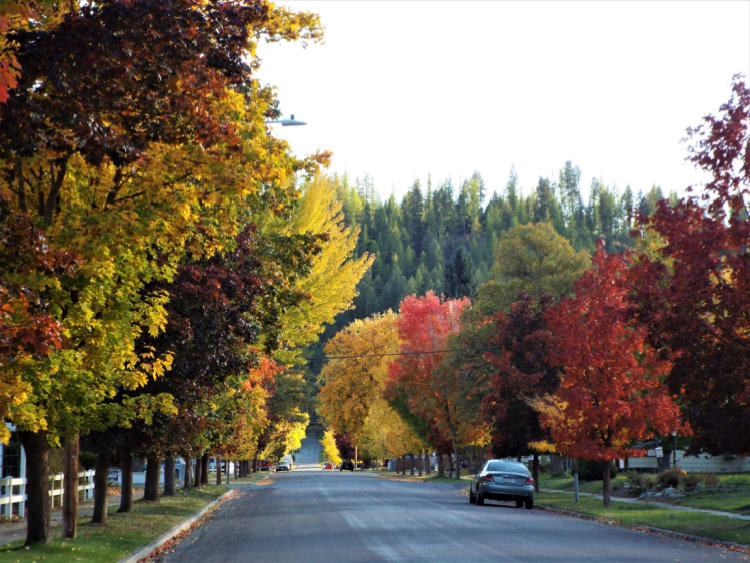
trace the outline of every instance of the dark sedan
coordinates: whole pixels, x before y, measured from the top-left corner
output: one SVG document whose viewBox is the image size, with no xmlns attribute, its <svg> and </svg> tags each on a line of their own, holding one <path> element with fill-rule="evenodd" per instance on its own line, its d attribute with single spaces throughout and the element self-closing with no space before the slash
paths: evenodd
<svg viewBox="0 0 750 563">
<path fill-rule="evenodd" d="M 524 506 L 528 509 L 532 509 L 534 504 L 534 480 L 525 465 L 519 462 L 502 460 L 489 460 L 482 467 L 472 481 L 469 493 L 469 502 L 481 505 L 488 499 L 503 501 L 515 501 L 517 507 Z"/>
</svg>

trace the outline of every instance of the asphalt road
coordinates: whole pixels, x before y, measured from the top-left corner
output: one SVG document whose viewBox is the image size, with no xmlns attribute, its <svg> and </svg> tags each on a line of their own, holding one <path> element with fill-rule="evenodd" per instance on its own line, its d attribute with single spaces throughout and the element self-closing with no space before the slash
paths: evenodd
<svg viewBox="0 0 750 563">
<path fill-rule="evenodd" d="M 366 472 L 323 471 L 312 466 L 305 469 L 270 476 L 271 484 L 246 488 L 238 498 L 226 503 L 208 522 L 177 544 L 175 551 L 160 560 L 165 561 L 242 561 L 314 562 L 425 561 L 433 562 L 542 561 L 608 562 L 613 561 L 749 561 L 747 556 L 697 544 L 535 510 L 516 509 L 514 505 L 488 501 L 485 506 L 470 505 L 467 497 L 450 484 L 401 482 L 382 479 Z"/>
</svg>

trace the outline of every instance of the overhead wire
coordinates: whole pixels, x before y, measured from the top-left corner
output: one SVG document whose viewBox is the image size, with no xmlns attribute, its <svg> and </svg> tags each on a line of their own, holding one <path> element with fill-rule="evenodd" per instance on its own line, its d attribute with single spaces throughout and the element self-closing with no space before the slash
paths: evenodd
<svg viewBox="0 0 750 563">
<path fill-rule="evenodd" d="M 409 355 L 432 354 L 442 353 L 461 352 L 491 350 L 498 349 L 497 345 L 489 347 L 467 348 L 456 349 L 434 350 L 429 350 L 409 352 L 388 353 L 378 354 L 365 354 L 345 356 L 334 356 L 314 357 L 307 360 L 308 362 L 317 361 L 322 361 L 338 359 L 352 359 L 372 357 L 378 357 L 401 356 Z"/>
</svg>

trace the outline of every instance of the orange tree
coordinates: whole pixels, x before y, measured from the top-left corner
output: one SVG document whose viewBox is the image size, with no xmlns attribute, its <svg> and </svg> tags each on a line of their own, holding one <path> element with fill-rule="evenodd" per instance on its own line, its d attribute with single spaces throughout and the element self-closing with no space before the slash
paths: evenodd
<svg viewBox="0 0 750 563">
<path fill-rule="evenodd" d="M 635 298 L 640 318 L 648 327 L 652 345 L 674 353 L 674 364 L 668 378 L 670 390 L 684 397 L 690 422 L 695 434 L 688 451 L 695 453 L 750 455 L 750 349 L 750 223 L 747 216 L 750 199 L 750 89 L 745 78 L 736 76 L 731 99 L 721 107 L 721 116 L 705 116 L 703 125 L 688 130 L 688 139 L 692 141 L 689 159 L 710 177 L 700 197 L 691 195 L 672 206 L 666 200 L 659 203 L 652 217 L 639 216 L 639 222 L 645 233 L 656 232 L 663 242 L 658 260 L 642 254 L 637 272 L 638 281 Z"/>
<path fill-rule="evenodd" d="M 643 451 L 630 448 L 634 440 L 642 440 L 657 433 L 667 434 L 673 431 L 689 431 L 682 423 L 680 409 L 662 381 L 672 365 L 647 343 L 648 328 L 633 321 L 626 298 L 633 287 L 625 258 L 619 255 L 606 256 L 600 240 L 591 267 L 575 285 L 573 297 L 565 298 L 548 313 L 549 326 L 554 336 L 550 357 L 551 364 L 563 367 L 561 383 L 541 417 L 541 422 L 548 430 L 557 448 L 572 457 L 604 462 L 603 476 L 604 505 L 610 502 L 610 474 L 609 461 L 624 457 L 642 455 Z"/>
</svg>

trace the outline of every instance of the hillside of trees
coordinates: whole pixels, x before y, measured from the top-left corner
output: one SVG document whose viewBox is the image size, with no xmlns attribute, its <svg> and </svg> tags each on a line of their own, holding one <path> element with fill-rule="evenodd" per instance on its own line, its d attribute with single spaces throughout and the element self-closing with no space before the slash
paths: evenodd
<svg viewBox="0 0 750 563">
<path fill-rule="evenodd" d="M 664 195 L 658 186 L 634 194 L 629 185 L 622 192 L 595 179 L 587 191 L 580 186 L 581 170 L 568 160 L 561 169 L 557 178 L 540 178 L 533 190 L 522 189 L 515 171 L 511 169 L 507 183 L 502 193 L 495 192 L 490 195 L 480 173 L 476 172 L 456 188 L 449 179 L 435 186 L 429 178 L 426 187 L 416 180 L 399 203 L 393 194 L 385 200 L 380 197 L 369 178 L 350 181 L 347 177 L 337 178 L 337 197 L 342 201 L 346 225 L 360 228 L 356 257 L 369 253 L 375 258 L 372 266 L 359 283 L 354 308 L 339 315 L 320 341 L 310 351 L 312 357 L 319 357 L 327 340 L 354 320 L 389 310 L 397 311 L 403 298 L 412 294 L 423 295 L 430 290 L 452 297 L 469 296 L 490 278 L 495 245 L 503 233 L 516 226 L 547 221 L 577 250 L 586 249 L 593 254 L 598 237 L 606 241 L 606 250 L 613 253 L 631 245 L 632 209 L 650 215 Z M 670 194 L 670 199 L 675 200 L 677 194 Z"/>
</svg>

